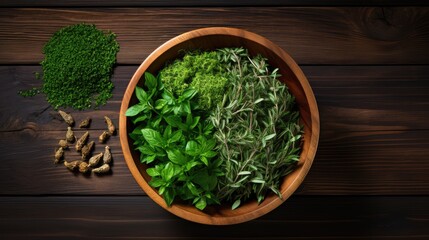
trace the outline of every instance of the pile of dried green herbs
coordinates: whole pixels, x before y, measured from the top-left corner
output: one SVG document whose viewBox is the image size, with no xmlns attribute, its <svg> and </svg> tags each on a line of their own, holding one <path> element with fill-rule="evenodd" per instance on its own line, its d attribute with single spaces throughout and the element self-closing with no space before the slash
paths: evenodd
<svg viewBox="0 0 429 240">
<path fill-rule="evenodd" d="M 116 40 L 116 36 L 111 32 L 106 33 L 98 29 L 94 25 L 81 23 L 65 27 L 56 32 L 44 46 L 43 51 L 45 58 L 41 63 L 43 71 L 43 86 L 40 88 L 35 88 L 18 92 L 23 96 L 33 96 L 41 92 L 45 93 L 48 102 L 56 109 L 60 107 L 70 107 L 78 110 L 82 110 L 102 105 L 106 103 L 108 99 L 112 97 L 113 84 L 110 79 L 116 59 L 116 55 L 119 50 L 119 45 Z"/>
<path fill-rule="evenodd" d="M 162 69 L 156 77 L 149 73 L 145 72 L 145 86 L 137 87 L 135 92 L 139 102 L 127 110 L 126 115 L 132 119 L 135 128 L 129 135 L 134 141 L 135 149 L 140 151 L 140 160 L 149 166 L 147 172 L 152 178 L 149 184 L 158 190 L 169 206 L 177 198 L 190 202 L 202 211 L 209 204 L 229 203 L 234 209 L 250 198 L 255 198 L 261 203 L 269 192 L 273 192 L 280 197 L 279 186 L 283 177 L 291 172 L 299 159 L 302 129 L 299 123 L 299 115 L 294 98 L 288 91 L 287 86 L 278 80 L 278 69 L 270 69 L 266 59 L 261 56 L 250 56 L 247 50 L 242 48 L 224 48 L 208 52 L 189 52 L 185 56 Z"/>
</svg>

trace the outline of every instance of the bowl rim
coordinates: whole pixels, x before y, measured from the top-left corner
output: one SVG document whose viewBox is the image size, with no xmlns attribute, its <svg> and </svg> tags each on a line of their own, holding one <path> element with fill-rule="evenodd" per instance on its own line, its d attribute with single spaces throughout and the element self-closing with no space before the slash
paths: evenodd
<svg viewBox="0 0 429 240">
<path fill-rule="evenodd" d="M 315 96 L 306 77 L 301 69 L 288 53 L 265 37 L 249 31 L 237 28 L 225 27 L 210 27 L 192 30 L 179 35 L 167 41 L 152 52 L 142 63 L 134 73 L 126 89 L 121 104 L 119 120 L 119 136 L 123 154 L 127 165 L 135 180 L 151 199 L 163 208 L 177 216 L 187 220 L 199 223 L 213 225 L 225 225 L 241 223 L 255 219 L 273 210 L 280 205 L 293 194 L 302 182 L 309 171 L 315 157 L 318 145 L 320 129 L 319 113 Z M 300 84 L 307 100 L 311 121 L 311 137 L 308 150 L 306 156 L 299 156 L 306 159 L 301 167 L 298 174 L 289 186 L 281 192 L 283 199 L 277 198 L 266 204 L 254 211 L 232 216 L 209 216 L 187 211 L 176 204 L 172 204 L 170 207 L 166 205 L 164 200 L 148 183 L 141 174 L 133 158 L 129 146 L 127 129 L 127 118 L 125 114 L 136 87 L 144 73 L 158 57 L 165 53 L 169 49 L 179 44 L 194 38 L 210 35 L 228 35 L 252 41 L 266 48 L 271 50 L 288 65 L 290 69 L 296 77 Z"/>
</svg>

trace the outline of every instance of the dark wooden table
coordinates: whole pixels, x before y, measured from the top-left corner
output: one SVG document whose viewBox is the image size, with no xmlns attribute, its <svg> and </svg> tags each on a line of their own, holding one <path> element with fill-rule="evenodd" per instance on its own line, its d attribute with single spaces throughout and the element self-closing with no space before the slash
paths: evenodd
<svg viewBox="0 0 429 240">
<path fill-rule="evenodd" d="M 0 239 L 55 239 L 81 237 L 91 239 L 105 238 L 136 239 L 285 239 L 429 239 L 429 17 L 429 7 L 421 7 L 425 1 L 321 1 L 215 1 L 95 1 L 51 1 L 1 0 L 0 16 Z M 118 136 L 109 140 L 114 158 L 113 174 L 101 177 L 87 177 L 69 172 L 62 165 L 53 165 L 53 150 L 59 139 L 64 138 L 66 125 L 56 117 L 55 112 L 41 95 L 27 99 L 17 95 L 17 91 L 41 85 L 41 81 L 35 79 L 34 72 L 41 71 L 39 63 L 43 58 L 41 48 L 50 36 L 61 27 L 80 22 L 95 23 L 98 28 L 115 31 L 121 47 L 113 78 L 115 86 L 113 99 L 98 110 L 72 111 L 76 119 L 93 116 L 92 137 L 98 136 L 105 127 L 101 116 L 109 115 L 117 125 L 121 99 L 130 78 L 141 62 L 159 45 L 178 34 L 201 27 L 224 26 L 243 28 L 267 37 L 290 53 L 302 68 L 314 90 L 320 110 L 321 132 L 319 147 L 312 169 L 298 191 L 280 207 L 259 219 L 233 226 L 207 226 L 185 221 L 165 211 L 149 199 L 134 181 L 123 159 Z"/>
</svg>

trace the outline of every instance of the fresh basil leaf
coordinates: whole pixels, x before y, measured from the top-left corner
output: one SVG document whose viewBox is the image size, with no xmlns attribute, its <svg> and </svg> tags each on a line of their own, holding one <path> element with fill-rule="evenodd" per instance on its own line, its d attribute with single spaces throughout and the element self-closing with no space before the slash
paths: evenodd
<svg viewBox="0 0 429 240">
<path fill-rule="evenodd" d="M 192 140 L 190 141 L 188 141 L 185 148 L 185 153 L 191 156 L 198 156 L 200 153 L 200 148 L 198 143 Z"/>
<path fill-rule="evenodd" d="M 156 99 L 155 105 L 155 109 L 159 110 L 160 109 L 165 108 L 163 107 L 167 105 L 167 101 L 164 99 L 158 99 L 157 101 Z"/>
<path fill-rule="evenodd" d="M 142 163 L 146 163 L 148 164 L 152 162 L 156 159 L 156 155 L 148 155 L 141 160 Z"/>
<path fill-rule="evenodd" d="M 172 129 L 171 125 L 168 125 L 165 129 L 163 134 L 163 138 L 165 139 L 169 139 L 172 133 Z"/>
<path fill-rule="evenodd" d="M 180 97 L 184 99 L 183 100 L 187 99 L 188 100 L 192 99 L 197 93 L 198 91 L 194 89 L 190 88 L 186 90 L 185 90 Z"/>
<path fill-rule="evenodd" d="M 147 172 L 149 176 L 153 177 L 161 175 L 160 174 L 160 172 L 154 168 L 149 168 L 145 171 Z"/>
<path fill-rule="evenodd" d="M 149 185 L 156 188 L 161 186 L 165 183 L 163 179 L 155 177 L 154 178 L 153 177 L 149 183 Z"/>
<path fill-rule="evenodd" d="M 175 100 L 173 94 L 167 90 L 165 88 L 162 94 L 161 93 L 162 98 L 166 100 L 167 102 L 167 104 L 171 105 L 175 104 Z"/>
<path fill-rule="evenodd" d="M 207 205 L 205 198 L 203 197 L 204 198 L 200 198 L 200 199 L 195 205 L 195 207 L 199 209 L 200 210 L 206 209 L 205 208 Z"/>
<path fill-rule="evenodd" d="M 174 176 L 174 167 L 171 163 L 167 163 L 164 168 L 161 172 L 161 175 L 166 182 L 169 182 Z"/>
<path fill-rule="evenodd" d="M 143 121 L 151 117 L 150 116 L 149 114 L 146 114 L 139 116 L 131 121 L 135 124 L 137 124 L 139 122 Z"/>
<path fill-rule="evenodd" d="M 197 116 L 193 118 L 193 121 L 191 125 L 190 124 L 190 129 L 194 129 L 196 127 L 199 122 L 200 118 L 200 116 Z"/>
<path fill-rule="evenodd" d="M 182 102 L 179 109 L 185 113 L 190 114 L 191 114 L 191 110 L 190 103 L 189 101 L 185 101 L 183 102 Z"/>
<path fill-rule="evenodd" d="M 145 103 L 139 103 L 135 105 L 134 105 L 127 109 L 126 113 L 124 114 L 128 117 L 136 116 L 138 114 L 143 111 L 147 109 L 147 104 Z"/>
<path fill-rule="evenodd" d="M 186 167 L 185 165 L 187 171 L 191 170 L 192 168 L 201 164 L 202 163 L 200 163 L 196 161 L 189 161 L 186 165 Z"/>
<path fill-rule="evenodd" d="M 193 117 L 191 113 L 188 113 L 186 117 L 186 125 L 191 126 L 193 122 Z"/>
<path fill-rule="evenodd" d="M 200 192 L 197 188 L 192 182 L 188 181 L 186 184 L 186 185 L 190 191 L 194 196 L 198 196 L 200 193 Z"/>
<path fill-rule="evenodd" d="M 169 115 L 171 116 L 167 116 L 165 117 L 164 115 L 164 118 L 167 123 L 173 127 L 178 127 L 182 124 L 181 119 L 179 116 L 173 115 Z"/>
<path fill-rule="evenodd" d="M 170 143 L 174 143 L 178 141 L 179 141 L 182 136 L 182 130 L 178 130 L 174 132 L 174 133 L 169 140 Z"/>
<path fill-rule="evenodd" d="M 144 81 L 145 86 L 147 86 L 150 92 L 151 91 L 156 90 L 158 80 L 157 82 L 157 80 L 155 76 L 148 72 L 145 72 L 144 76 L 145 78 L 145 83 Z"/>
<path fill-rule="evenodd" d="M 141 130 L 143 136 L 150 146 L 154 147 L 159 146 L 157 147 L 161 147 L 165 144 L 163 144 L 164 141 L 161 135 L 158 131 L 152 129 L 146 128 Z"/>
<path fill-rule="evenodd" d="M 173 188 L 167 188 L 164 193 L 163 196 L 165 201 L 168 206 L 171 206 L 172 202 L 173 202 L 175 197 L 175 193 Z"/>
<path fill-rule="evenodd" d="M 205 156 L 201 156 L 200 159 L 207 167 L 209 165 L 208 160 Z"/>
<path fill-rule="evenodd" d="M 167 152 L 168 159 L 170 159 L 170 161 L 176 164 L 182 165 L 186 164 L 187 160 L 187 158 L 182 154 L 180 150 L 176 149 L 172 149 L 174 150 L 169 150 L 165 151 Z"/>
<path fill-rule="evenodd" d="M 148 99 L 148 96 L 146 92 L 143 88 L 136 86 L 135 93 L 136 91 L 136 96 L 141 103 L 147 103 Z"/>
<path fill-rule="evenodd" d="M 212 158 L 216 156 L 217 154 L 217 152 L 213 151 L 209 151 L 205 152 L 201 155 L 207 158 Z"/>
</svg>

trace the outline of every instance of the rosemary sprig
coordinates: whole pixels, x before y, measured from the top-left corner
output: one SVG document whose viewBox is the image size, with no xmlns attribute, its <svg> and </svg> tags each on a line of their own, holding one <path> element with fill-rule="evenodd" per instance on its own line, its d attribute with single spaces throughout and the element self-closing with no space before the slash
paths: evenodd
<svg viewBox="0 0 429 240">
<path fill-rule="evenodd" d="M 269 189 L 280 197 L 279 185 L 282 178 L 291 172 L 299 159 L 302 128 L 299 124 L 299 113 L 296 109 L 294 97 L 288 91 L 287 87 L 277 79 L 279 76 L 278 69 L 270 70 L 266 59 L 261 56 L 251 57 L 244 48 L 227 49 L 221 49 L 220 60 L 227 63 L 233 79 L 230 79 L 230 89 L 224 96 L 223 100 L 212 113 L 210 118 L 216 130 L 214 135 L 218 143 L 217 147 L 225 175 L 220 177 L 218 187 L 218 196 L 221 201 L 233 202 L 232 209 L 237 208 L 241 202 L 255 195 L 258 201 L 262 203 Z"/>
</svg>

